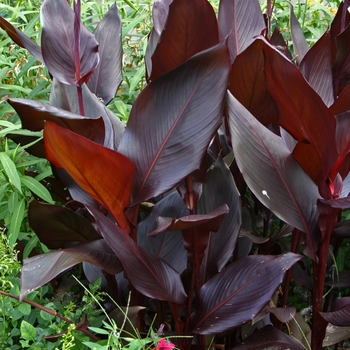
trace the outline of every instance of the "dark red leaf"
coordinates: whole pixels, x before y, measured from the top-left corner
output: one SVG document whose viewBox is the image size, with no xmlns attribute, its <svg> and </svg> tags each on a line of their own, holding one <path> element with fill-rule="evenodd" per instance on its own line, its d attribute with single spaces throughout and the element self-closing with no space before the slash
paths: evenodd
<svg viewBox="0 0 350 350">
<path fill-rule="evenodd" d="M 245 257 L 230 265 L 206 283 L 202 287 L 198 296 L 196 311 L 191 315 L 192 329 L 193 333 L 206 334 L 216 334 L 221 333 L 236 327 L 254 318 L 259 311 L 264 307 L 271 298 L 273 294 L 283 280 L 284 272 L 302 257 L 292 253 L 282 255 L 276 256 L 268 256 L 258 255 Z"/>
<path fill-rule="evenodd" d="M 27 294 L 52 280 L 55 277 L 62 272 L 75 265 L 82 262 L 88 262 L 105 270 L 106 272 L 114 275 L 122 271 L 122 267 L 118 258 L 103 239 L 93 241 L 80 243 L 68 248 L 39 255 L 24 260 L 21 275 L 21 289 L 20 298 L 22 299 Z"/>
<path fill-rule="evenodd" d="M 236 56 L 242 52 L 254 41 L 254 37 L 261 34 L 266 28 L 265 22 L 261 10 L 259 2 L 255 0 L 238 0 L 234 1 L 228 0 L 221 0 L 220 3 L 218 16 L 220 39 L 222 40 L 228 36 L 229 36 L 228 43 L 232 62 L 235 60 Z"/>
<path fill-rule="evenodd" d="M 87 84 L 90 90 L 107 105 L 114 97 L 119 86 L 122 81 L 122 56 L 123 52 L 122 48 L 121 27 L 121 21 L 115 2 L 93 32 L 99 45 L 99 50 L 100 61 L 90 78 Z"/>
<path fill-rule="evenodd" d="M 44 130 L 44 142 L 48 160 L 56 166 L 60 168 L 64 168 L 69 174 L 87 193 L 106 207 L 111 213 L 122 229 L 127 232 L 131 232 L 130 224 L 124 213 L 125 207 L 129 205 L 131 188 L 135 166 L 126 157 L 121 154 L 97 144 L 66 129 L 64 129 L 51 122 L 46 122 Z"/>
<path fill-rule="evenodd" d="M 211 212 L 207 214 L 197 215 L 191 215 L 183 217 L 178 218 L 164 217 L 158 217 L 157 224 L 157 229 L 149 234 L 153 236 L 160 232 L 166 231 L 170 231 L 185 230 L 191 228 L 204 226 L 202 227 L 210 231 L 217 232 L 220 227 L 225 214 L 229 212 L 229 207 L 225 204 Z"/>
<path fill-rule="evenodd" d="M 350 196 L 348 196 L 348 197 L 331 200 L 327 200 L 321 199 L 322 202 L 328 205 L 333 208 L 340 209 L 349 209 L 350 207 Z"/>
<path fill-rule="evenodd" d="M 311 48 L 304 56 L 300 64 L 300 70 L 313 89 L 315 90 L 322 99 L 326 106 L 332 105 L 334 101 L 333 82 L 331 49 L 332 45 L 330 32 L 328 29 L 324 34 Z"/>
<path fill-rule="evenodd" d="M 203 273 L 206 278 L 213 276 L 224 267 L 232 256 L 239 235 L 241 224 L 241 207 L 240 196 L 234 182 L 231 171 L 225 163 L 223 159 L 219 156 L 215 163 L 211 166 L 207 173 L 203 187 L 203 192 L 195 210 L 199 215 L 213 210 L 218 206 L 225 204 L 230 208 L 228 213 L 224 218 L 219 230 L 215 233 L 210 233 L 208 245 L 203 262 Z"/>
<path fill-rule="evenodd" d="M 214 47 L 196 55 L 187 61 L 183 65 L 150 83 L 140 94 L 134 103 L 126 129 L 119 146 L 118 151 L 128 157 L 137 167 L 133 192 L 134 197 L 133 205 L 163 193 L 176 185 L 184 178 L 200 167 L 201 162 L 210 141 L 221 123 L 224 96 L 227 86 L 230 65 L 228 51 L 224 42 Z M 210 93 L 215 90 L 215 94 Z M 134 135 L 138 135 L 137 140 Z"/>
<path fill-rule="evenodd" d="M 259 40 L 255 40 L 250 46 L 237 56 L 232 66 L 229 89 L 231 92 L 245 108 L 249 110 L 259 121 L 265 125 L 268 125 L 277 119 L 277 111 L 272 99 L 267 91 L 265 74 L 264 70 L 265 60 L 263 50 L 262 51 L 263 42 Z"/>
<path fill-rule="evenodd" d="M 290 51 L 289 51 L 287 42 L 285 40 L 279 28 L 277 22 L 274 30 L 270 38 L 270 41 L 272 45 L 273 45 L 282 53 L 289 59 L 292 60 L 293 58 Z"/>
<path fill-rule="evenodd" d="M 298 63 L 300 63 L 308 51 L 309 50 L 309 46 L 306 41 L 303 31 L 297 18 L 294 13 L 292 3 L 289 3 L 290 11 L 290 20 L 291 34 L 293 43 L 293 47 L 296 54 L 296 59 Z"/>
<path fill-rule="evenodd" d="M 328 322 L 334 324 L 332 325 L 341 326 L 350 326 L 350 297 L 344 297 L 334 301 L 332 305 L 331 312 L 322 312 L 320 313 L 323 318 Z"/>
<path fill-rule="evenodd" d="M 99 212 L 94 209 L 89 207 L 88 209 L 95 219 L 101 234 L 116 254 L 122 263 L 126 275 L 131 284 L 141 293 L 151 298 L 173 302 L 177 304 L 183 304 L 186 299 L 186 295 L 179 274 L 164 260 L 142 248 L 136 243 L 124 232 L 110 220 Z"/>
<path fill-rule="evenodd" d="M 115 150 L 124 132 L 125 128 L 125 124 L 108 108 L 89 90 L 85 84 L 82 86 L 83 104 L 84 104 L 85 116 L 94 119 L 98 118 L 102 116 L 105 126 L 106 135 L 105 136 L 104 146 Z M 50 97 L 50 104 L 52 105 L 80 115 L 80 111 L 78 101 L 77 89 L 76 87 L 60 83 L 57 79 L 53 79 L 53 82 Z"/>
<path fill-rule="evenodd" d="M 304 349 L 303 345 L 299 343 L 296 339 L 280 331 L 276 327 L 269 325 L 262 328 L 251 336 L 247 338 L 242 342 L 234 346 L 235 350 L 263 350 L 267 349 L 272 350 L 282 350 L 286 349 L 291 350 L 302 350 Z"/>
<path fill-rule="evenodd" d="M 312 259 L 316 258 L 314 237 L 312 233 L 317 223 L 318 214 L 316 205 L 319 194 L 316 186 L 293 157 L 281 137 L 274 134 L 257 121 L 229 92 L 226 106 L 228 106 L 229 124 L 232 137 L 232 145 L 237 164 L 247 184 L 258 200 L 285 222 L 299 229 L 307 234 L 309 247 L 312 251 Z"/>
<path fill-rule="evenodd" d="M 27 49 L 38 61 L 43 62 L 43 60 L 40 46 L 38 45 L 23 33 L 12 25 L 2 17 L 0 15 L 0 27 L 6 31 L 7 33 L 15 43 L 22 47 Z"/>
<path fill-rule="evenodd" d="M 343 90 L 336 100 L 335 101 L 329 108 L 333 115 L 336 115 L 347 111 L 350 110 L 350 85 L 343 89 Z"/>
<path fill-rule="evenodd" d="M 181 232 L 165 232 L 159 233 L 154 237 L 150 237 L 148 234 L 156 229 L 156 221 L 159 216 L 168 216 L 181 217 L 190 214 L 188 209 L 177 192 L 174 192 L 164 198 L 153 207 L 152 211 L 137 227 L 137 241 L 139 245 L 168 262 L 173 268 L 181 274 L 187 267 L 187 252 L 184 248 Z"/>
<path fill-rule="evenodd" d="M 316 92 L 312 89 L 296 66 L 288 60 L 280 53 L 264 40 L 263 47 L 265 59 L 265 69 L 268 92 L 274 100 L 278 113 L 278 123 L 293 136 L 298 142 L 293 154 L 303 168 L 313 179 L 318 185 L 327 178 L 329 173 L 337 158 L 337 152 L 335 142 L 335 120 L 332 114 Z M 298 86 L 297 90 L 294 86 Z"/>
<path fill-rule="evenodd" d="M 169 7 L 166 23 L 161 33 L 156 47 L 151 57 L 152 66 L 148 73 L 149 79 L 153 80 L 158 77 L 167 73 L 181 65 L 188 59 L 194 55 L 219 43 L 217 20 L 213 9 L 207 0 L 173 0 Z M 161 19 L 153 18 L 157 22 L 163 22 L 164 12 L 155 12 L 161 16 Z M 163 26 L 157 24 L 157 28 Z"/>
<path fill-rule="evenodd" d="M 41 45 L 44 62 L 51 74 L 60 81 L 66 84 L 79 86 L 83 83 L 86 82 L 99 62 L 98 48 L 98 44 L 93 34 L 88 31 L 81 23 L 80 28 L 80 55 L 79 59 L 80 69 L 77 65 L 75 59 L 76 54 L 74 44 L 74 14 L 66 0 L 45 0 L 41 7 L 41 20 L 42 28 Z M 79 68 L 79 77 L 77 74 Z"/>
<path fill-rule="evenodd" d="M 82 242 L 94 240 L 100 238 L 99 234 L 96 231 L 91 224 L 88 219 L 68 209 L 61 206 L 46 204 L 37 201 L 33 201 L 29 204 L 28 215 L 29 223 L 31 227 L 37 234 L 41 242 L 45 244 L 48 248 L 53 249 L 63 248 L 66 243 L 71 242 Z"/>
</svg>

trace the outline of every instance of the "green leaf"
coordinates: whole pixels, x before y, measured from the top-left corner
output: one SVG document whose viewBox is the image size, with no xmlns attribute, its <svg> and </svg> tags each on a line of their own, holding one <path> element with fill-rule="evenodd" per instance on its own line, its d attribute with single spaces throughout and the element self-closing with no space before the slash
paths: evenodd
<svg viewBox="0 0 350 350">
<path fill-rule="evenodd" d="M 31 312 L 31 305 L 26 303 L 20 303 L 17 307 L 18 311 L 24 315 L 29 315 Z"/>
<path fill-rule="evenodd" d="M 95 327 L 89 327 L 89 329 L 95 333 L 99 334 L 103 334 L 108 335 L 110 334 L 110 332 L 104 329 L 99 328 Z"/>
<path fill-rule="evenodd" d="M 36 333 L 35 327 L 31 325 L 31 324 L 24 320 L 23 320 L 20 327 L 21 337 L 26 340 L 34 340 Z"/>
<path fill-rule="evenodd" d="M 21 183 L 19 175 L 17 171 L 16 166 L 11 159 L 6 153 L 2 152 L 0 154 L 0 161 L 9 179 L 10 183 L 12 183 L 21 194 L 22 192 L 21 187 Z"/>
<path fill-rule="evenodd" d="M 17 240 L 20 230 L 21 225 L 24 217 L 25 209 L 25 199 L 23 198 L 19 203 L 19 205 L 14 208 L 13 214 L 11 218 L 9 232 L 9 243 L 12 248 Z"/>
<path fill-rule="evenodd" d="M 130 83 L 129 94 L 134 91 L 135 88 L 138 84 L 145 76 L 145 64 L 138 69 L 137 70 Z"/>
<path fill-rule="evenodd" d="M 87 346 L 93 350 L 107 350 L 110 348 L 106 345 L 100 345 L 96 343 L 90 342 L 83 342 L 83 344 Z"/>
<path fill-rule="evenodd" d="M 22 176 L 21 178 L 23 186 L 24 185 L 36 195 L 42 199 L 49 203 L 54 204 L 54 202 L 49 191 L 40 182 L 33 178 L 29 176 Z"/>
</svg>

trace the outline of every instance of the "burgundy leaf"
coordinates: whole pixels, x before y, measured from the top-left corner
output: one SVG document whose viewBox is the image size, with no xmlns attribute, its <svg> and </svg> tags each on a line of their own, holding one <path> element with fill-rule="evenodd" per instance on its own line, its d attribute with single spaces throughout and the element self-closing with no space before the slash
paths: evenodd
<svg viewBox="0 0 350 350">
<path fill-rule="evenodd" d="M 122 81 L 122 56 L 123 52 L 122 48 L 121 31 L 121 21 L 115 2 L 93 32 L 99 45 L 99 51 L 100 61 L 90 78 L 87 85 L 91 91 L 107 105 L 114 97 L 119 86 Z"/>
<path fill-rule="evenodd" d="M 7 21 L 2 17 L 0 15 L 0 27 L 6 31 L 7 33 L 15 43 L 22 47 L 27 49 L 38 61 L 43 62 L 43 60 L 40 46 L 38 45 L 27 36 L 19 30 L 13 26 Z"/>
<path fill-rule="evenodd" d="M 183 304 L 186 299 L 186 295 L 179 274 L 167 263 L 162 259 L 142 248 L 136 243 L 124 232 L 110 220 L 99 212 L 89 206 L 89 210 L 95 219 L 101 234 L 119 258 L 124 268 L 125 273 L 130 282 L 138 291 L 146 296 L 160 300 L 164 300 L 178 304 Z"/>
<path fill-rule="evenodd" d="M 202 227 L 210 231 L 217 232 L 220 227 L 225 214 L 229 212 L 229 207 L 225 204 L 209 213 L 201 215 L 191 215 L 179 218 L 163 217 L 158 217 L 157 224 L 157 229 L 149 234 L 153 236 L 160 232 L 167 231 L 171 231 L 184 230 L 196 227 Z"/>
<path fill-rule="evenodd" d="M 137 241 L 139 245 L 168 262 L 173 268 L 181 274 L 187 267 L 187 251 L 184 249 L 183 244 L 182 236 L 180 231 L 159 233 L 154 237 L 150 237 L 148 234 L 156 229 L 156 221 L 159 216 L 167 216 L 182 217 L 190 214 L 188 209 L 177 192 L 173 192 L 155 205 L 147 218 L 140 222 L 137 228 Z"/>
<path fill-rule="evenodd" d="M 102 116 L 105 126 L 106 135 L 105 136 L 104 146 L 115 150 L 125 129 L 125 124 L 108 108 L 89 90 L 85 84 L 82 87 L 82 91 L 85 114 L 85 116 L 94 119 L 98 118 Z M 80 111 L 78 101 L 77 89 L 76 87 L 60 83 L 57 79 L 53 79 L 53 82 L 50 97 L 50 104 L 52 105 L 80 115 Z"/>
<path fill-rule="evenodd" d="M 334 324 L 332 325 L 341 326 L 350 326 L 350 297 L 344 297 L 334 301 L 332 305 L 331 312 L 322 312 L 320 313 L 323 318 L 328 322 Z"/>
<path fill-rule="evenodd" d="M 266 28 L 265 22 L 261 10 L 259 2 L 256 0 L 220 0 L 218 17 L 220 38 L 222 40 L 229 35 L 228 43 L 232 62 L 234 62 L 236 56 L 242 52 L 254 41 L 254 37 L 261 34 Z"/>
<path fill-rule="evenodd" d="M 131 188 L 135 167 L 129 159 L 119 153 L 99 145 L 81 136 L 66 129 L 61 128 L 52 122 L 46 122 L 44 130 L 44 142 L 48 160 L 53 163 L 56 167 L 64 168 L 68 173 L 89 195 L 102 204 L 108 209 L 123 230 L 129 233 L 131 229 L 130 223 L 124 213 L 125 207 L 129 205 Z"/>
<path fill-rule="evenodd" d="M 234 182 L 231 171 L 225 163 L 223 159 L 219 156 L 215 163 L 211 166 L 207 173 L 203 187 L 203 192 L 195 211 L 200 214 L 212 211 L 215 208 L 226 203 L 230 209 L 228 215 L 225 216 L 219 230 L 215 233 L 210 234 L 208 245 L 203 263 L 204 271 L 204 276 L 209 277 L 214 275 L 224 267 L 232 256 L 237 240 L 241 225 L 241 207 L 240 196 Z"/>
<path fill-rule="evenodd" d="M 239 102 L 255 116 L 259 121 L 265 125 L 268 125 L 277 119 L 277 112 L 273 100 L 267 91 L 265 74 L 264 69 L 265 61 L 264 54 L 262 49 L 263 43 L 261 40 L 255 40 L 250 46 L 237 56 L 232 66 L 229 89 L 232 94 L 237 98 Z"/>
<path fill-rule="evenodd" d="M 279 28 L 277 22 L 274 30 L 270 38 L 270 41 L 272 45 L 273 45 L 290 60 L 293 58 L 290 51 L 289 51 L 287 42 L 285 40 Z"/>
<path fill-rule="evenodd" d="M 88 219 L 68 209 L 61 206 L 46 204 L 37 201 L 33 201 L 29 204 L 28 215 L 29 223 L 31 227 L 36 233 L 41 241 L 50 249 L 56 249 L 64 247 L 65 244 L 69 242 L 82 242 L 94 240 L 100 238 L 99 234 L 96 231 L 91 224 Z"/>
<path fill-rule="evenodd" d="M 270 131 L 257 121 L 229 92 L 227 102 L 228 108 L 229 122 L 232 138 L 232 144 L 237 164 L 247 184 L 258 200 L 285 222 L 299 229 L 307 234 L 309 247 L 312 251 L 312 259 L 316 258 L 314 237 L 312 233 L 317 223 L 318 214 L 316 205 L 319 194 L 316 186 L 293 157 L 281 138 Z"/>
<path fill-rule="evenodd" d="M 196 311 L 191 315 L 192 327 L 193 333 L 206 334 L 216 334 L 221 333 L 241 325 L 241 324 L 253 319 L 256 315 L 267 303 L 271 298 L 283 279 L 284 273 L 289 268 L 302 257 L 292 253 L 276 256 L 266 256 L 258 255 L 245 257 L 230 265 L 206 283 L 202 287 L 198 296 Z"/>
<path fill-rule="evenodd" d="M 268 92 L 274 100 L 278 113 L 278 123 L 293 136 L 299 142 L 293 152 L 293 155 L 317 184 L 319 184 L 327 178 L 329 173 L 337 158 L 337 152 L 335 144 L 335 121 L 334 117 L 318 95 L 305 80 L 298 68 L 275 49 L 264 40 L 263 47 L 265 59 L 265 70 Z M 294 88 L 298 85 L 298 89 Z"/>
<path fill-rule="evenodd" d="M 188 59 L 194 55 L 219 43 L 217 20 L 213 9 L 207 0 L 173 0 L 169 7 L 167 18 L 165 26 L 160 35 L 157 46 L 152 54 L 151 59 L 152 64 L 151 68 L 148 72 L 149 79 L 153 80 L 158 77 L 165 74 L 181 65 Z M 155 12 L 161 16 L 161 19 L 154 18 L 154 22 L 163 22 L 164 12 Z M 163 26 L 157 23 L 156 28 Z M 197 15 L 193 16 L 194 12 Z"/>
<path fill-rule="evenodd" d="M 119 146 L 118 151 L 128 157 L 137 167 L 133 192 L 135 204 L 163 193 L 178 184 L 181 180 L 199 167 L 210 141 L 221 123 L 224 95 L 226 90 L 230 65 L 228 51 L 224 42 L 215 47 L 198 54 L 193 57 L 176 69 L 148 84 L 138 97 L 134 103 L 126 129 Z M 216 94 L 210 94 L 213 90 Z M 137 140 L 134 135 L 138 135 Z"/>
<path fill-rule="evenodd" d="M 71 85 L 79 86 L 86 82 L 99 62 L 98 48 L 98 44 L 93 34 L 91 33 L 81 24 L 79 36 L 80 42 L 79 49 L 80 55 L 77 59 L 79 59 L 79 66 L 76 65 L 76 54 L 74 44 L 74 14 L 66 0 L 45 0 L 42 5 L 41 10 L 41 20 L 42 28 L 41 45 L 44 62 L 51 74 L 56 78 L 63 83 Z"/>
<path fill-rule="evenodd" d="M 291 34 L 293 43 L 293 47 L 296 54 L 296 59 L 298 63 L 300 63 L 308 51 L 309 50 L 309 46 L 306 41 L 303 31 L 297 18 L 294 13 L 293 9 L 293 5 L 289 2 L 290 12 L 290 20 Z"/>
<path fill-rule="evenodd" d="M 327 200 L 321 199 L 321 200 L 323 203 L 328 205 L 333 208 L 342 209 L 349 209 L 350 207 L 350 196 L 348 196 L 348 197 L 331 200 Z"/>
<path fill-rule="evenodd" d="M 113 275 L 123 271 L 118 258 L 103 239 L 93 241 L 87 242 L 77 244 L 69 248 L 50 252 L 45 254 L 38 255 L 24 260 L 21 275 L 21 290 L 20 297 L 21 299 L 26 295 L 37 288 L 47 283 L 62 272 L 75 265 L 84 261 L 98 266 Z"/>
<path fill-rule="evenodd" d="M 350 85 L 343 89 L 343 90 L 336 100 L 335 101 L 329 108 L 331 112 L 335 115 L 340 114 L 349 110 L 350 110 Z"/>
<path fill-rule="evenodd" d="M 303 350 L 304 348 L 296 339 L 280 331 L 276 327 L 269 325 L 262 328 L 258 331 L 240 343 L 235 345 L 234 349 L 241 350 L 263 350 L 267 349 L 272 350 L 282 350 L 286 349 L 291 350 Z"/>
<path fill-rule="evenodd" d="M 331 48 L 332 44 L 330 31 L 328 29 L 324 34 L 311 48 L 304 56 L 300 64 L 300 70 L 313 89 L 315 90 L 322 99 L 326 106 L 331 106 L 334 102 L 333 82 Z"/>
</svg>

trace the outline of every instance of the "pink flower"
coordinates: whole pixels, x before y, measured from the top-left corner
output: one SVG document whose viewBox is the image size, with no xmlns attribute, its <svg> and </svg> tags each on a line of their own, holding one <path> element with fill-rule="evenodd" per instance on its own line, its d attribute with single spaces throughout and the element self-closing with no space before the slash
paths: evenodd
<svg viewBox="0 0 350 350">
<path fill-rule="evenodd" d="M 158 343 L 156 348 L 153 348 L 153 350 L 171 350 L 175 348 L 175 344 L 168 342 L 163 338 L 161 338 Z"/>
</svg>

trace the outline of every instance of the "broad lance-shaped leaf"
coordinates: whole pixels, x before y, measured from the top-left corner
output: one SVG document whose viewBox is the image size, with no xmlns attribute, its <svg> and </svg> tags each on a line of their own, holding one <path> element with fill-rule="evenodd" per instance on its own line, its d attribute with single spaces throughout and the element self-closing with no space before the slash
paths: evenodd
<svg viewBox="0 0 350 350">
<path fill-rule="evenodd" d="M 114 97 L 119 86 L 122 80 L 122 56 L 123 52 L 122 48 L 121 27 L 121 21 L 115 2 L 93 32 L 99 45 L 99 50 L 100 61 L 90 78 L 87 84 L 90 90 L 107 105 Z"/>
<path fill-rule="evenodd" d="M 230 129 L 232 137 L 232 145 L 237 164 L 247 184 L 256 197 L 268 208 L 282 220 L 306 233 L 307 237 L 307 243 L 312 252 L 311 257 L 316 258 L 315 243 L 312 233 L 317 223 L 318 214 L 317 209 L 318 190 L 316 186 L 293 157 L 281 138 L 270 131 L 260 123 L 228 92 L 227 101 Z"/>
<path fill-rule="evenodd" d="M 125 273 L 130 283 L 141 293 L 148 297 L 160 300 L 164 300 L 178 304 L 183 304 L 186 299 L 186 294 L 183 287 L 180 276 L 171 266 L 162 259 L 140 247 L 136 242 L 109 219 L 95 209 L 88 207 L 88 209 L 94 218 L 101 234 L 119 258 L 124 268 Z"/>
<path fill-rule="evenodd" d="M 267 256 L 259 255 L 246 257 L 239 260 L 225 268 L 218 274 L 203 285 L 198 295 L 196 311 L 191 316 L 192 332 L 200 334 L 217 334 L 225 332 L 253 319 L 263 307 L 267 304 L 282 281 L 285 272 L 296 262 L 302 257 L 293 253 L 288 253 L 283 255 L 273 256 Z"/>
<path fill-rule="evenodd" d="M 334 324 L 332 325 L 341 326 L 349 326 L 350 324 L 350 297 L 344 297 L 334 301 L 332 305 L 331 312 L 322 312 L 320 313 L 323 318 L 328 322 Z"/>
<path fill-rule="evenodd" d="M 152 67 L 147 67 L 149 79 L 152 80 L 176 68 L 182 64 L 188 59 L 194 55 L 219 43 L 218 27 L 216 17 L 213 9 L 207 0 L 175 0 L 170 4 L 165 27 L 162 31 L 156 47 L 150 58 L 146 58 L 151 63 Z M 157 15 L 163 16 L 163 13 L 156 12 Z M 197 15 L 193 16 L 194 12 Z M 151 50 L 146 53 L 149 54 Z M 157 21 L 157 19 L 152 20 Z"/>
<path fill-rule="evenodd" d="M 79 35 L 80 45 L 80 50 L 79 65 L 76 64 L 74 41 L 74 14 L 66 0 L 45 0 L 42 5 L 40 15 L 42 27 L 41 46 L 44 62 L 52 76 L 53 76 L 63 83 L 71 85 L 80 86 L 87 81 L 99 62 L 98 44 L 93 34 L 91 33 L 80 23 L 80 31 Z"/>
<path fill-rule="evenodd" d="M 155 230 L 157 225 L 156 221 L 159 216 L 169 216 L 180 217 L 189 215 L 189 210 L 184 203 L 178 192 L 174 191 L 157 203 L 156 203 L 151 212 L 145 219 L 138 224 L 137 229 L 137 242 L 142 247 L 167 261 L 173 268 L 181 274 L 187 267 L 187 251 L 184 249 L 183 244 L 182 236 L 180 231 L 159 233 L 154 237 L 150 237 L 149 233 Z"/>
<path fill-rule="evenodd" d="M 324 34 L 311 48 L 304 57 L 300 64 L 300 70 L 306 79 L 322 99 L 326 106 L 328 107 L 334 103 L 333 81 L 332 66 L 332 48 L 331 35 L 328 29 Z"/>
<path fill-rule="evenodd" d="M 2 17 L 0 15 L 0 27 L 6 31 L 7 33 L 15 43 L 22 47 L 27 49 L 38 61 L 43 62 L 43 60 L 40 46 L 38 45 L 27 36 L 19 30 L 13 26 L 7 21 Z"/>
<path fill-rule="evenodd" d="M 129 205 L 131 189 L 135 167 L 129 159 L 119 153 L 99 145 L 77 134 L 58 126 L 52 122 L 46 122 L 44 130 L 44 142 L 48 160 L 56 166 L 60 168 L 64 168 L 68 173 L 87 193 L 106 207 L 111 213 L 122 229 L 129 233 L 131 229 L 130 224 L 124 213 L 124 208 Z"/>
<path fill-rule="evenodd" d="M 236 187 L 231 171 L 225 163 L 223 159 L 219 156 L 215 163 L 211 166 L 207 173 L 203 186 L 203 192 L 197 204 L 196 211 L 199 214 L 212 211 L 216 207 L 226 203 L 229 208 L 229 213 L 224 218 L 219 230 L 215 233 L 211 233 L 203 261 L 204 273 L 207 278 L 214 275 L 224 267 L 232 256 L 240 230 L 242 217 L 240 196 Z"/>
<path fill-rule="evenodd" d="M 279 51 L 274 48 L 264 39 L 257 39 L 263 41 L 263 49 L 265 60 L 265 64 L 264 71 L 266 76 L 267 90 L 274 101 L 278 112 L 278 123 L 294 137 L 298 142 L 292 154 L 298 161 L 309 175 L 318 185 L 327 179 L 328 175 L 338 156 L 335 141 L 335 131 L 336 123 L 334 117 L 320 97 L 311 87 L 304 78 L 301 73 L 295 65 L 284 57 Z M 297 90 L 294 86 L 298 86 Z"/>
<path fill-rule="evenodd" d="M 80 243 L 68 248 L 38 255 L 24 260 L 21 272 L 21 288 L 20 299 L 32 291 L 49 282 L 59 274 L 71 267 L 82 262 L 88 262 L 103 269 L 108 273 L 113 275 L 122 271 L 122 267 L 118 258 L 103 239 L 99 239 L 93 241 Z"/>
<path fill-rule="evenodd" d="M 48 248 L 53 249 L 63 248 L 66 243 L 71 242 L 82 242 L 94 240 L 100 237 L 87 218 L 84 217 L 67 208 L 61 206 L 46 204 L 34 200 L 30 202 L 28 212 L 28 219 L 31 227 L 39 237 L 41 242 L 45 244 Z"/>
<path fill-rule="evenodd" d="M 291 34 L 293 42 L 293 46 L 296 54 L 296 59 L 299 64 L 302 60 L 308 51 L 309 50 L 309 46 L 306 41 L 303 31 L 297 18 L 294 13 L 293 9 L 293 5 L 289 2 L 290 10 L 290 20 Z"/>
<path fill-rule="evenodd" d="M 237 56 L 232 66 L 232 70 L 230 76 L 230 81 L 229 90 L 240 102 L 247 109 L 264 125 L 268 125 L 277 120 L 277 111 L 272 99 L 267 90 L 266 83 L 266 78 L 264 70 L 265 60 L 262 48 L 263 42 L 259 40 L 255 40 L 253 43 Z"/>
<path fill-rule="evenodd" d="M 163 193 L 172 188 L 188 175 L 199 168 L 210 141 L 221 123 L 224 96 L 226 91 L 230 66 L 228 50 L 224 42 L 212 48 L 197 54 L 176 69 L 158 78 L 146 86 L 134 103 L 126 129 L 119 146 L 118 151 L 128 157 L 136 166 L 135 181 L 133 189 L 133 205 Z"/>
<path fill-rule="evenodd" d="M 258 0 L 221 0 L 220 3 L 218 16 L 220 39 L 222 40 L 229 35 L 228 44 L 232 62 L 234 62 L 236 56 L 242 52 L 254 41 L 256 36 L 261 34 L 265 30 L 266 26 L 265 23 Z"/>
<path fill-rule="evenodd" d="M 301 350 L 306 349 L 296 339 L 279 330 L 275 326 L 269 325 L 260 329 L 252 335 L 240 343 L 235 345 L 234 350 L 260 350 L 273 349 L 277 350 L 280 349 L 297 350 Z"/>
<path fill-rule="evenodd" d="M 98 118 L 102 116 L 105 126 L 105 135 L 104 146 L 115 150 L 125 129 L 125 124 L 108 108 L 90 91 L 86 84 L 82 84 L 82 91 L 85 116 L 92 119 Z M 80 110 L 78 100 L 77 88 L 74 86 L 67 85 L 60 82 L 56 79 L 53 79 L 50 97 L 50 103 L 51 105 L 71 112 L 75 114 L 80 114 Z"/>
</svg>

